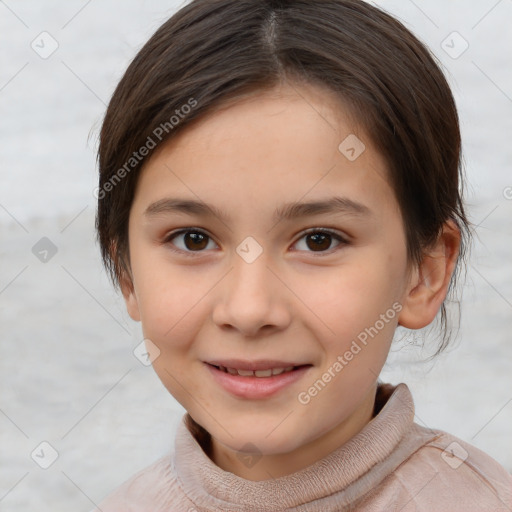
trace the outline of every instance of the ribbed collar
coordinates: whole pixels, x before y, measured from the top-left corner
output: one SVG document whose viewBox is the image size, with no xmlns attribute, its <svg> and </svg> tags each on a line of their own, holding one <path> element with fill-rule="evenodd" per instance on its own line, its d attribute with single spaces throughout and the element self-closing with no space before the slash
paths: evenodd
<svg viewBox="0 0 512 512">
<path fill-rule="evenodd" d="M 339 510 L 352 504 L 373 488 L 398 466 L 404 459 L 426 441 L 410 434 L 417 427 L 414 423 L 414 403 L 408 387 L 402 383 L 395 387 L 379 384 L 379 392 L 390 397 L 375 417 L 355 436 L 345 444 L 314 464 L 287 476 L 261 481 L 246 480 L 218 467 L 205 453 L 186 425 L 186 412 L 178 427 L 175 445 L 175 470 L 182 489 L 200 512 L 215 510 L 226 512 L 268 512 L 299 507 L 301 511 L 322 511 Z"/>
</svg>

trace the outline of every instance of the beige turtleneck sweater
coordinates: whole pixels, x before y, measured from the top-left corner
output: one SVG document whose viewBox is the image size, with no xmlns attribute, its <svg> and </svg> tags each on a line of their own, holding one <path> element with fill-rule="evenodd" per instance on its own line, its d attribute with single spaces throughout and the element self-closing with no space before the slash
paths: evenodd
<svg viewBox="0 0 512 512">
<path fill-rule="evenodd" d="M 414 404 L 408 387 L 403 383 L 396 386 L 380 385 L 377 395 L 375 416 L 356 436 L 321 460 L 295 473 L 279 478 L 261 481 L 246 480 L 219 468 L 206 454 L 187 426 L 185 413 L 177 430 L 174 454 L 165 456 L 135 475 L 98 506 L 97 512 L 271 512 L 282 511 L 319 512 L 360 511 L 433 512 L 512 511 L 512 477 L 493 459 L 478 449 L 442 431 L 427 429 L 414 423 Z"/>
</svg>

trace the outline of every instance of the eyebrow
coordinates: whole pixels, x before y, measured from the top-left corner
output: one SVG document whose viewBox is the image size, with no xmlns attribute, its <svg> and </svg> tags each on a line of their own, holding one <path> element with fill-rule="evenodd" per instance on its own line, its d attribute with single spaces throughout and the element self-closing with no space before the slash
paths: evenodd
<svg viewBox="0 0 512 512">
<path fill-rule="evenodd" d="M 287 203 L 276 209 L 273 215 L 273 221 L 290 220 L 297 218 L 322 214 L 333 214 L 338 213 L 356 216 L 370 216 L 374 213 L 365 205 L 347 198 L 335 196 L 324 200 L 320 200 L 309 202 L 297 202 Z M 149 205 L 145 210 L 144 215 L 150 217 L 168 213 L 182 213 L 186 214 L 206 217 L 212 214 L 224 221 L 229 221 L 230 217 L 226 212 L 214 206 L 201 201 L 181 198 L 164 198 Z"/>
</svg>

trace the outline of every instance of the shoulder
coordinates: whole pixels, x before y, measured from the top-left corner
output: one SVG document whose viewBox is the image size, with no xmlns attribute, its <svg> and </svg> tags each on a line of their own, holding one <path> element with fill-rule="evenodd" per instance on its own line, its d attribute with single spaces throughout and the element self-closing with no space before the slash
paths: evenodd
<svg viewBox="0 0 512 512">
<path fill-rule="evenodd" d="M 434 457 L 439 461 L 440 458 L 443 463 L 441 466 L 447 473 L 451 474 L 461 468 L 462 470 L 475 475 L 488 484 L 504 482 L 510 487 L 512 480 L 512 476 L 494 459 L 486 453 L 474 446 L 444 431 L 437 431 L 437 437 L 424 445 L 418 455 L 425 457 Z"/>
<path fill-rule="evenodd" d="M 175 475 L 173 460 L 173 455 L 166 455 L 135 474 L 114 491 L 91 512 L 118 512 L 122 510 L 126 512 L 158 512 L 168 510 L 170 505 L 185 511 L 192 505 L 181 490 Z"/>
<path fill-rule="evenodd" d="M 404 461 L 383 483 L 383 488 L 388 488 L 396 497 L 397 493 L 403 495 L 404 510 L 428 510 L 432 512 L 444 510 L 449 503 L 451 511 L 505 511 L 512 510 L 512 477 L 496 460 L 477 448 L 448 433 L 437 430 L 432 431 L 414 424 L 413 432 L 419 436 L 426 432 L 435 433 L 434 437 L 421 446 Z"/>
</svg>

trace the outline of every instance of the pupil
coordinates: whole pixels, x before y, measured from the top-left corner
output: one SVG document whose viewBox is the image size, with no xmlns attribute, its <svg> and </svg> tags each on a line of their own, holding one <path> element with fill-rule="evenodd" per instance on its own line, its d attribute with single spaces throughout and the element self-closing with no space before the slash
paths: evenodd
<svg viewBox="0 0 512 512">
<path fill-rule="evenodd" d="M 314 240 L 314 244 L 312 248 L 309 244 L 307 245 L 311 249 L 328 249 L 330 244 L 329 237 L 331 236 L 327 234 L 317 233 L 318 234 L 308 235 L 308 240 Z"/>
<path fill-rule="evenodd" d="M 188 250 L 189 249 L 202 249 L 206 247 L 207 243 L 205 243 L 207 237 L 204 235 L 200 233 L 189 233 L 185 234 L 185 244 Z M 188 241 L 192 241 L 192 248 L 188 242 L 187 244 Z"/>
</svg>

